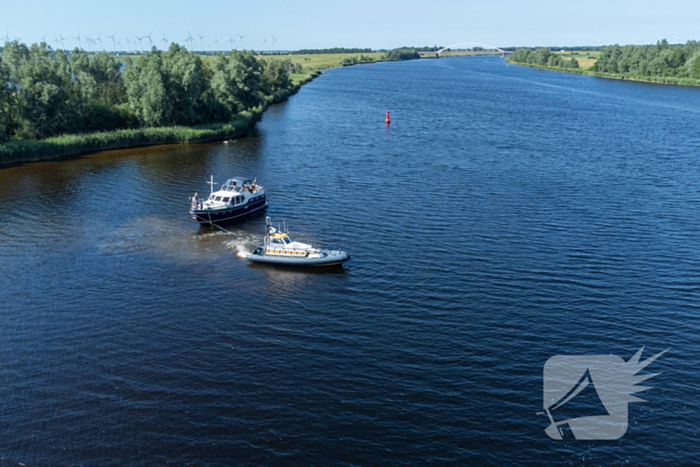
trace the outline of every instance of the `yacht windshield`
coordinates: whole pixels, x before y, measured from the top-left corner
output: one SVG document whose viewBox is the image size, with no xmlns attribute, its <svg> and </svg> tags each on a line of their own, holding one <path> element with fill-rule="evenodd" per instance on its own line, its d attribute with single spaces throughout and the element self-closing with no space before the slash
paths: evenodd
<svg viewBox="0 0 700 467">
<path fill-rule="evenodd" d="M 285 244 L 291 244 L 292 242 L 292 241 L 289 237 L 285 237 L 284 240 Z"/>
</svg>

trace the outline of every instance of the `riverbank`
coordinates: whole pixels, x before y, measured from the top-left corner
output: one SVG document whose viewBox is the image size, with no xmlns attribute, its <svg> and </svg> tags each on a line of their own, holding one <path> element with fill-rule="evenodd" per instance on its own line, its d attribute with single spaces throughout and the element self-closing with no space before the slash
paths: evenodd
<svg viewBox="0 0 700 467">
<path fill-rule="evenodd" d="M 601 78 L 658 84 L 675 85 L 695 87 L 700 87 L 700 80 L 688 78 L 660 77 L 653 77 L 634 75 L 614 74 L 597 72 L 581 68 L 564 68 L 550 67 L 514 62 L 506 58 L 507 63 L 520 66 L 548 71 L 552 71 L 572 74 L 585 75 Z"/>
<path fill-rule="evenodd" d="M 157 145 L 201 143 L 240 137 L 261 118 L 267 106 L 280 102 L 297 93 L 302 86 L 321 74 L 319 70 L 312 70 L 305 73 L 292 75 L 293 86 L 289 89 L 265 97 L 266 103 L 253 109 L 236 114 L 230 121 L 189 127 L 179 126 L 129 129 L 83 134 L 69 134 L 38 140 L 11 141 L 0 144 L 0 165 L 6 165 L 64 158 L 102 151 Z"/>
</svg>

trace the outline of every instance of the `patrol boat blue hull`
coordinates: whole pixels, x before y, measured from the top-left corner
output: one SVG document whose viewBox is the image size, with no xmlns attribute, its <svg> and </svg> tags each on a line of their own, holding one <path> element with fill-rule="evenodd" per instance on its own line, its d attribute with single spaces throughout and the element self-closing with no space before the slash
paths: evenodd
<svg viewBox="0 0 700 467">
<path fill-rule="evenodd" d="M 247 260 L 256 263 L 278 265 L 304 267 L 314 267 L 333 266 L 340 265 L 350 259 L 350 255 L 342 251 L 323 251 L 321 257 L 304 257 L 282 256 L 274 256 L 265 254 L 264 249 L 260 248 L 246 257 Z"/>
</svg>

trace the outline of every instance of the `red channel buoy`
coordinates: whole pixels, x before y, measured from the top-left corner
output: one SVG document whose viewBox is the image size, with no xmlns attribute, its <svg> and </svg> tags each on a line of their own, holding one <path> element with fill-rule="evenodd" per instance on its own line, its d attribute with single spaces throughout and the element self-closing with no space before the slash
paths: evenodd
<svg viewBox="0 0 700 467">
<path fill-rule="evenodd" d="M 369 67 L 370 70 L 372 68 L 370 64 Z"/>
<path fill-rule="evenodd" d="M 388 124 L 390 123 L 390 119 L 389 112 L 388 110 L 386 113 L 386 118 L 385 123 Z"/>
</svg>

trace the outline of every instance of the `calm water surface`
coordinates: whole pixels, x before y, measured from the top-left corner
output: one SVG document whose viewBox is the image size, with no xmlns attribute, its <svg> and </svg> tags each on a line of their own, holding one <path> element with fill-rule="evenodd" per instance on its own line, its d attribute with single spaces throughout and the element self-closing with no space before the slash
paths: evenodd
<svg viewBox="0 0 700 467">
<path fill-rule="evenodd" d="M 70 161 L 39 163 L 0 170 L 0 456 L 3 465 L 233 464 L 396 465 L 433 464 L 486 465 L 688 465 L 699 461 L 700 377 L 700 89 L 620 82 L 508 66 L 494 56 L 375 64 L 334 70 L 308 85 L 286 103 L 270 108 L 250 136 L 234 143 L 149 148 L 98 154 Z M 642 396 L 650 402 L 630 404 L 628 434 L 616 441 L 555 441 L 546 436 L 547 417 L 542 415 L 543 365 L 556 354 L 617 355 L 627 360 L 644 345 L 644 357 L 672 348 L 644 372 L 658 373 Z M 238 238 L 195 224 L 188 215 L 189 195 L 207 192 L 210 173 L 218 182 L 235 175 L 255 177 L 268 188 L 269 216 L 287 224 L 300 241 L 347 250 L 353 256 L 346 268 L 312 272 L 249 265 L 235 254 L 247 246 Z M 258 243 L 262 240 L 264 213 L 231 225 L 231 231 Z M 391 110 L 391 128 L 383 125 L 384 111 Z"/>
</svg>

